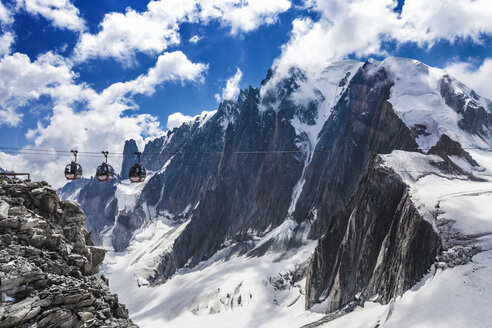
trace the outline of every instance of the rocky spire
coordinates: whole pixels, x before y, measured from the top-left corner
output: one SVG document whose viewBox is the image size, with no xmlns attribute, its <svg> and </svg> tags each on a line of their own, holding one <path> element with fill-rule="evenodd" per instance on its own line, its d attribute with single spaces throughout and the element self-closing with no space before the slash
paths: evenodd
<svg viewBox="0 0 492 328">
<path fill-rule="evenodd" d="M 128 174 L 130 167 L 138 161 L 137 157 L 134 153 L 138 151 L 138 148 L 134 139 L 130 139 L 125 141 L 124 149 L 123 154 L 123 160 L 122 164 L 121 173 L 120 174 L 122 179 L 129 179 Z"/>
</svg>

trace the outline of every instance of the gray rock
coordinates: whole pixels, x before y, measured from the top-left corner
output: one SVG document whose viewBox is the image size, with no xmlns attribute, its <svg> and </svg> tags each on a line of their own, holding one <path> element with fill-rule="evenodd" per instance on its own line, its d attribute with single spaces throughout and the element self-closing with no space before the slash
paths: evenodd
<svg viewBox="0 0 492 328">
<path fill-rule="evenodd" d="M 316 303 L 326 301 L 328 314 L 353 303 L 360 304 L 371 298 L 385 304 L 395 297 L 402 294 L 422 278 L 436 259 L 441 247 L 440 239 L 430 223 L 421 217 L 409 196 L 406 185 L 396 173 L 379 165 L 380 160 L 376 157 L 367 174 L 361 182 L 356 192 L 346 207 L 331 219 L 327 232 L 319 241 L 308 270 L 306 284 L 306 309 Z"/>
<path fill-rule="evenodd" d="M 138 151 L 138 148 L 136 144 L 135 140 L 131 139 L 130 140 L 126 140 L 125 143 L 123 153 L 123 158 L 120 175 L 123 180 L 129 178 L 128 174 L 130 169 L 138 160 L 137 156 L 134 153 Z"/>
<path fill-rule="evenodd" d="M 2 200 L 0 200 L 0 220 L 2 220 L 8 218 L 9 208 L 10 207 L 8 203 Z"/>
<path fill-rule="evenodd" d="M 99 263 L 104 259 L 105 254 L 104 249 L 94 247 L 83 224 L 84 220 L 83 213 L 74 202 L 60 202 L 54 190 L 43 183 L 18 183 L 17 179 L 0 178 L 1 207 L 7 210 L 8 217 L 0 220 L 0 292 L 2 296 L 0 300 L 0 327 L 78 327 L 83 325 L 97 327 L 136 327 L 128 317 L 128 312 L 115 295 L 110 293 L 107 281 L 96 274 Z M 95 317 L 95 313 L 107 310 L 103 316 Z"/>
</svg>

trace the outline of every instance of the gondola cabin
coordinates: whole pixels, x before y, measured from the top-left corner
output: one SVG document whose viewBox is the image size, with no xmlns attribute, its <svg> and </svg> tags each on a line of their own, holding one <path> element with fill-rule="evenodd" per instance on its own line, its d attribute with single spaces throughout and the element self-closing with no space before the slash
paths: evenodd
<svg viewBox="0 0 492 328">
<path fill-rule="evenodd" d="M 102 163 L 101 165 L 97 167 L 96 174 L 97 179 L 100 181 L 111 181 L 114 177 L 115 173 L 113 167 L 110 165 L 106 163 Z"/>
<path fill-rule="evenodd" d="M 132 166 L 129 171 L 129 178 L 131 182 L 138 183 L 145 181 L 146 175 L 146 169 L 139 164 L 136 164 Z"/>
<path fill-rule="evenodd" d="M 71 163 L 66 165 L 65 170 L 65 176 L 67 180 L 72 180 L 81 179 L 83 173 L 81 165 L 80 165 L 76 162 L 77 160 L 77 155 L 78 151 L 76 150 L 71 150 L 71 151 L 74 155 L 75 159 Z"/>
<path fill-rule="evenodd" d="M 139 183 L 144 181 L 146 177 L 146 169 L 141 165 L 140 164 L 140 160 L 141 152 L 136 152 L 134 153 L 138 158 L 138 163 L 135 164 L 130 168 L 129 173 L 129 177 L 130 181 L 135 183 Z"/>
<path fill-rule="evenodd" d="M 105 157 L 105 162 L 98 166 L 96 172 L 96 176 L 99 182 L 100 181 L 110 181 L 114 178 L 115 174 L 113 167 L 107 163 L 107 157 L 109 153 L 110 152 L 104 151 L 102 153 Z"/>
<path fill-rule="evenodd" d="M 81 165 L 75 162 L 71 162 L 70 164 L 66 165 L 65 170 L 65 176 L 67 180 L 72 180 L 81 179 L 83 173 Z"/>
</svg>

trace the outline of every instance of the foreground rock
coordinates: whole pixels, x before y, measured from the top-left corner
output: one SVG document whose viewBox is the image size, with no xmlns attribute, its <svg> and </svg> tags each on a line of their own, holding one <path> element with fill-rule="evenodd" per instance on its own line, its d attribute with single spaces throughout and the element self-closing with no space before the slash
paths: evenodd
<svg viewBox="0 0 492 328">
<path fill-rule="evenodd" d="M 98 275 L 98 266 L 104 258 L 106 252 L 102 249 L 93 246 L 88 232 L 83 226 L 85 216 L 76 203 L 68 201 L 60 202 L 55 190 L 45 183 L 22 182 L 16 179 L 0 178 L 0 327 L 136 327 L 128 317 L 128 312 L 115 295 L 110 293 L 107 280 Z"/>
</svg>

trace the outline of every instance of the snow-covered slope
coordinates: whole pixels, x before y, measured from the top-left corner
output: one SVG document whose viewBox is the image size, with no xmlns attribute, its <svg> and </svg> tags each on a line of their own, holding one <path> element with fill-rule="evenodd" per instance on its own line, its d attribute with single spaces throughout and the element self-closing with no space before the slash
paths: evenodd
<svg viewBox="0 0 492 328">
<path fill-rule="evenodd" d="M 458 140 L 464 147 L 490 147 L 492 143 L 492 135 L 484 139 L 477 135 L 472 134 L 460 128 L 459 123 L 463 118 L 464 113 L 457 112 L 447 104 L 443 92 L 445 81 L 449 78 L 450 91 L 457 97 L 463 98 L 464 106 L 474 103 L 478 106 L 482 106 L 490 112 L 491 103 L 488 99 L 478 96 L 475 92 L 456 80 L 448 76 L 444 70 L 430 67 L 416 60 L 404 58 L 389 57 L 377 65 L 375 69 L 383 68 L 388 71 L 394 85 L 391 89 L 391 96 L 389 100 L 395 111 L 407 126 L 419 131 L 417 141 L 421 149 L 425 151 L 435 145 L 441 135 L 446 134 L 454 140 Z"/>
<path fill-rule="evenodd" d="M 327 328 L 346 327 L 411 327 L 434 328 L 454 327 L 458 328 L 475 327 L 489 327 L 492 320 L 492 246 L 492 164 L 492 152 L 480 150 L 468 150 L 483 170 L 474 172 L 484 181 L 471 181 L 465 176 L 450 175 L 442 172 L 431 163 L 442 160 L 439 156 L 396 151 L 391 154 L 383 156 L 385 164 L 395 170 L 409 186 L 411 197 L 417 205 L 420 213 L 433 224 L 442 237 L 443 252 L 429 273 L 416 285 L 401 296 L 386 305 L 371 302 L 367 302 L 350 313 L 334 320 L 328 320 L 328 316 L 311 325 Z"/>
<path fill-rule="evenodd" d="M 159 219 L 137 234 L 126 252 L 122 253 L 108 252 L 103 271 L 110 278 L 110 287 L 125 302 L 133 321 L 143 327 L 297 327 L 321 318 L 321 313 L 305 313 L 303 296 L 305 277 L 297 282 L 295 274 L 310 256 L 315 245 L 314 240 L 292 253 L 273 253 L 260 257 L 236 256 L 228 257 L 234 245 L 224 249 L 213 258 L 198 265 L 191 269 L 183 269 L 164 284 L 157 287 L 150 287 L 145 279 L 148 270 L 152 270 L 158 258 L 159 253 L 172 246 L 173 241 L 187 223 L 176 225 L 165 219 Z M 277 237 L 283 232 L 279 231 Z"/>
<path fill-rule="evenodd" d="M 59 194 L 60 199 L 67 200 L 75 201 L 78 199 L 81 189 L 87 185 L 89 183 L 90 179 L 83 178 L 79 180 L 74 180 L 69 182 L 62 187 L 57 190 L 58 196 Z"/>
<path fill-rule="evenodd" d="M 454 244 L 450 232 L 476 237 L 492 231 L 487 212 L 480 204 L 490 201 L 489 182 L 492 172 L 492 154 L 486 150 L 491 144 L 491 103 L 442 71 L 410 59 L 388 58 L 382 62 L 370 61 L 364 64 L 356 61 L 337 62 L 318 72 L 307 72 L 294 67 L 286 79 L 277 80 L 269 74 L 259 90 L 251 87 L 241 92 L 237 101 L 225 101 L 216 111 L 203 113 L 146 145 L 142 161 L 150 172 L 145 184 L 131 184 L 125 179 L 105 191 L 103 202 L 97 193 L 86 189 L 80 202 L 93 212 L 105 214 L 103 225 L 97 232 L 109 253 L 103 270 L 111 279 L 111 287 L 128 306 L 133 319 L 143 327 L 176 326 L 298 327 L 307 324 L 324 324 L 328 327 L 357 327 L 358 322 L 400 325 L 408 310 L 423 311 L 426 307 L 416 308 L 413 299 L 424 300 L 451 277 L 457 280 L 476 269 L 469 264 L 442 271 L 444 267 L 453 266 L 462 253 L 488 266 L 486 252 L 475 254 L 477 247 L 487 248 L 476 238 L 470 245 Z M 366 171 L 374 153 L 384 153 L 385 164 L 399 174 L 410 187 L 412 200 L 423 217 L 440 233 L 447 247 L 434 271 L 435 275 L 426 276 L 421 284 L 397 299 L 393 306 L 367 302 L 365 307 L 334 320 L 333 314 L 325 317 L 326 303 L 316 303 L 305 311 L 305 288 L 307 264 L 319 237 L 326 231 L 331 219 L 349 200 Z M 478 165 L 452 152 L 444 159 L 439 151 L 427 154 L 445 135 L 461 144 Z M 459 218 L 454 224 L 448 220 L 451 216 Z"/>
</svg>

